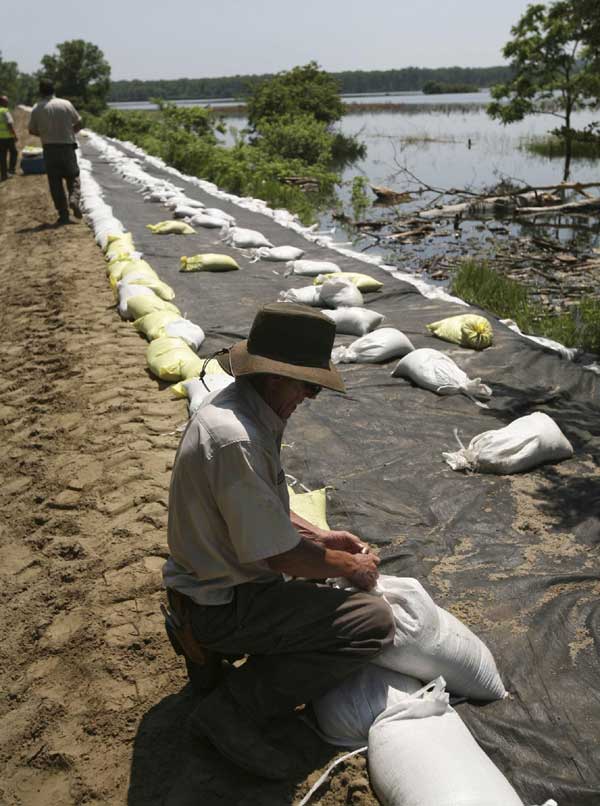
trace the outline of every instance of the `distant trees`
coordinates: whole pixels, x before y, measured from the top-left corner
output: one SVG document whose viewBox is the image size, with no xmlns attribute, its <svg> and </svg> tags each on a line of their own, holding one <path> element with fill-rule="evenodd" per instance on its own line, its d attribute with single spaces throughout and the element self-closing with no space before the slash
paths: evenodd
<svg viewBox="0 0 600 806">
<path fill-rule="evenodd" d="M 486 68 L 473 68 L 451 67 L 433 69 L 412 67 L 381 71 L 347 71 L 329 74 L 337 83 L 340 93 L 386 93 L 421 90 L 426 82 L 432 80 L 454 84 L 464 84 L 473 87 L 487 87 L 509 79 L 511 71 L 506 65 Z M 153 96 L 171 100 L 180 99 L 244 98 L 251 94 L 255 86 L 274 76 L 270 75 L 233 75 L 235 76 L 196 79 L 188 78 L 159 81 L 122 80 L 111 83 L 108 101 L 147 101 Z"/>
<path fill-rule="evenodd" d="M 37 84 L 33 76 L 19 72 L 17 62 L 3 60 L 0 51 L 0 94 L 7 94 L 10 106 L 20 103 L 24 103 L 28 104 L 32 103 L 35 97 L 37 89 Z"/>
<path fill-rule="evenodd" d="M 77 108 L 93 113 L 97 113 L 105 108 L 110 86 L 110 66 L 99 47 L 91 43 L 80 39 L 66 41 L 57 45 L 57 54 L 44 55 L 41 60 L 42 68 L 40 74 L 54 81 L 57 94 L 72 101 Z"/>
<path fill-rule="evenodd" d="M 513 74 L 509 81 L 491 88 L 494 100 L 488 107 L 488 115 L 505 123 L 518 121 L 531 114 L 550 113 L 562 121 L 561 127 L 551 132 L 563 140 L 565 155 L 563 178 L 568 179 L 575 133 L 572 127 L 572 114 L 578 110 L 598 106 L 600 101 L 600 4 L 595 0 L 558 0 L 549 6 L 538 4 L 529 5 L 517 24 L 511 30 L 512 38 L 504 47 L 503 54 L 511 63 Z"/>
<path fill-rule="evenodd" d="M 425 94 L 437 94 L 460 93 L 478 92 L 480 88 L 467 84 L 454 84 L 431 80 L 426 82 L 423 86 L 422 91 Z"/>
</svg>

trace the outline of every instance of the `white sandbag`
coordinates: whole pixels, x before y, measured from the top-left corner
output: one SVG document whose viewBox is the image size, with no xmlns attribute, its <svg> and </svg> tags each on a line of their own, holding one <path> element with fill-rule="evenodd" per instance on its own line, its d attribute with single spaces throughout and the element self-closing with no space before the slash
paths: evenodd
<svg viewBox="0 0 600 806">
<path fill-rule="evenodd" d="M 321 274 L 341 273 L 342 270 L 335 263 L 328 261 L 320 261 L 304 259 L 298 259 L 296 260 L 290 260 L 287 265 L 286 276 L 293 275 L 316 277 Z"/>
<path fill-rule="evenodd" d="M 397 329 L 385 326 L 363 336 L 348 346 L 342 346 L 335 348 L 332 352 L 332 363 L 376 363 L 403 356 L 415 349 L 407 336 Z"/>
<path fill-rule="evenodd" d="M 183 205 L 177 205 L 173 211 L 174 218 L 179 219 L 191 218 L 198 214 L 198 210 L 189 206 Z"/>
<path fill-rule="evenodd" d="M 206 374 L 202 380 L 198 378 L 182 381 L 180 385 L 185 388 L 188 399 L 188 410 L 190 417 L 194 414 L 207 396 L 213 392 L 219 391 L 230 385 L 235 379 L 231 375 L 218 373 L 220 374 Z"/>
<path fill-rule="evenodd" d="M 277 247 L 262 247 L 257 249 L 254 254 L 255 259 L 277 262 L 288 262 L 298 260 L 304 254 L 304 250 L 298 248 L 293 246 L 281 246 Z"/>
<path fill-rule="evenodd" d="M 235 227 L 230 227 L 227 223 L 223 230 L 223 241 L 237 248 L 245 249 L 246 248 L 270 247 L 274 246 L 259 232 L 254 230 Z"/>
<path fill-rule="evenodd" d="M 376 312 L 366 308 L 356 307 L 343 307 L 333 310 L 324 308 L 321 312 L 333 321 L 336 326 L 336 333 L 340 334 L 361 336 L 366 334 L 378 327 L 385 320 L 384 316 Z"/>
<path fill-rule="evenodd" d="M 122 282 L 118 282 L 118 302 L 117 309 L 119 314 L 123 319 L 130 320 L 135 318 L 130 312 L 128 308 L 128 300 L 135 297 L 144 296 L 158 297 L 150 287 Z"/>
<path fill-rule="evenodd" d="M 535 412 L 515 420 L 507 426 L 499 429 L 486 431 L 474 437 L 466 448 L 462 444 L 459 451 L 442 453 L 444 460 L 454 470 L 473 470 L 486 473 L 505 474 L 524 472 L 544 463 L 560 461 L 573 456 L 573 448 L 554 420 L 542 412 Z"/>
<path fill-rule="evenodd" d="M 399 361 L 392 373 L 392 377 L 403 377 L 409 379 L 418 386 L 441 395 L 464 394 L 471 399 L 476 398 L 489 399 L 492 395 L 492 390 L 477 378 L 472 380 L 456 364 L 450 357 L 440 351 L 429 348 L 421 348 L 411 352 Z"/>
<path fill-rule="evenodd" d="M 318 286 L 314 287 L 318 289 L 320 304 L 329 308 L 352 307 L 362 306 L 364 302 L 363 296 L 356 286 L 349 282 L 340 278 L 329 280 Z"/>
<path fill-rule="evenodd" d="M 572 361 L 579 352 L 577 348 L 569 348 L 559 342 L 547 337 L 537 336 L 526 334 L 522 332 L 514 320 L 510 319 L 503 319 L 499 321 L 513 331 L 525 338 L 558 353 L 562 357 Z"/>
<path fill-rule="evenodd" d="M 222 221 L 230 223 L 232 226 L 235 222 L 235 218 L 231 215 L 218 208 L 206 208 L 204 211 L 206 215 L 221 219 Z"/>
<path fill-rule="evenodd" d="M 321 734 L 326 741 L 337 746 L 350 747 L 359 747 L 367 743 L 369 730 L 377 716 L 387 709 L 419 691 L 422 687 L 421 681 L 369 663 L 357 672 L 346 678 L 339 684 L 311 703 Z"/>
<path fill-rule="evenodd" d="M 181 338 L 184 341 L 195 351 L 197 352 L 205 338 L 204 331 L 196 324 L 184 318 L 181 318 L 167 323 L 164 328 L 166 336 Z"/>
<path fill-rule="evenodd" d="M 198 213 L 197 210 L 190 220 L 190 224 L 206 228 L 219 229 L 223 227 L 224 220 L 219 217 L 208 215 L 203 211 Z"/>
<path fill-rule="evenodd" d="M 374 659 L 375 664 L 421 680 L 430 680 L 442 675 L 446 681 L 448 690 L 453 694 L 483 700 L 501 699 L 506 693 L 491 652 L 470 629 L 451 614 L 438 606 L 416 579 L 396 577 L 380 574 L 374 594 L 383 596 L 390 605 L 394 616 L 396 628 L 393 646 L 389 647 Z"/>
<path fill-rule="evenodd" d="M 381 806 L 523 806 L 523 802 L 507 779 L 479 746 L 457 713 L 450 707 L 442 714 L 416 719 L 403 718 L 400 705 L 386 709 L 373 723 L 368 736 L 368 760 L 370 780 Z"/>
<path fill-rule="evenodd" d="M 320 288 L 315 286 L 304 287 L 280 292 L 278 299 L 281 302 L 288 302 L 313 306 L 319 306 L 321 303 L 320 292 Z"/>
</svg>

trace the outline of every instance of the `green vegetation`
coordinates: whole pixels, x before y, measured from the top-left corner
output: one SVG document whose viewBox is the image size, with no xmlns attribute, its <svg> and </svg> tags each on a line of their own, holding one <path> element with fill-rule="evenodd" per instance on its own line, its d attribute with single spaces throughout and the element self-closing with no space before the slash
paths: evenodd
<svg viewBox="0 0 600 806">
<path fill-rule="evenodd" d="M 103 52 L 95 45 L 80 39 L 67 41 L 57 45 L 58 53 L 43 56 L 41 60 L 42 68 L 40 75 L 53 80 L 58 96 L 67 98 L 81 111 L 85 111 L 95 114 L 106 108 L 106 100 L 110 87 L 110 66 L 104 57 Z"/>
<path fill-rule="evenodd" d="M 0 52 L 0 94 L 5 94 L 9 99 L 9 105 L 13 106 L 19 103 L 30 104 L 34 101 L 37 91 L 37 83 L 34 77 L 20 72 L 17 63 L 13 61 L 9 62 L 2 59 L 1 50 Z"/>
<path fill-rule="evenodd" d="M 480 88 L 471 84 L 459 83 L 454 84 L 441 82 L 441 81 L 432 80 L 425 82 L 422 88 L 423 94 L 437 94 L 460 93 L 478 92 Z"/>
<path fill-rule="evenodd" d="M 211 111 L 197 107 L 183 108 L 162 102 L 158 113 L 109 111 L 88 122 L 91 128 L 102 134 L 134 142 L 150 154 L 160 157 L 167 163 L 186 173 L 201 177 L 232 193 L 262 198 L 274 207 L 284 207 L 299 215 L 305 223 L 312 223 L 317 209 L 330 203 L 337 176 L 329 170 L 328 166 L 320 162 L 307 163 L 303 159 L 289 155 L 301 149 L 304 144 L 301 136 L 296 143 L 283 143 L 287 128 L 294 130 L 294 126 L 285 122 L 276 134 L 274 125 L 265 138 L 249 144 L 240 139 L 231 149 L 219 144 L 215 133 L 223 126 Z M 293 183 L 295 177 L 310 178 L 313 187 L 318 187 L 317 192 L 305 192 Z M 277 156 L 273 150 L 281 143 L 288 156 Z M 190 117 L 195 119 L 190 127 Z"/>
<path fill-rule="evenodd" d="M 247 114 L 249 126 L 254 130 L 266 121 L 278 120 L 282 117 L 310 116 L 319 122 L 329 125 L 341 119 L 344 110 L 339 94 L 339 84 L 333 77 L 321 70 L 315 62 L 311 62 L 306 65 L 295 67 L 288 71 L 281 72 L 271 78 L 262 81 L 254 87 L 247 104 Z"/>
<path fill-rule="evenodd" d="M 583 130 L 573 130 L 571 137 L 571 159 L 600 159 L 600 124 L 591 124 Z M 564 158 L 566 153 L 566 145 L 565 138 L 561 134 L 560 130 L 556 130 L 545 138 L 532 138 L 525 141 L 522 147 L 531 152 L 549 158 Z"/>
<path fill-rule="evenodd" d="M 560 314 L 551 314 L 539 303 L 533 300 L 530 292 L 522 284 L 500 275 L 488 267 L 486 263 L 471 259 L 464 261 L 452 279 L 452 292 L 466 301 L 486 309 L 500 318 L 512 318 L 524 333 L 552 338 L 570 347 L 576 347 L 595 353 L 600 353 L 600 300 L 591 298 L 585 299 L 577 306 L 573 306 L 569 312 Z"/>
<path fill-rule="evenodd" d="M 344 94 L 361 93 L 390 93 L 422 90 L 425 83 L 432 80 L 452 84 L 467 85 L 472 88 L 487 87 L 509 79 L 511 72 L 510 68 L 503 66 L 482 68 L 471 68 L 451 67 L 433 69 L 413 67 L 381 71 L 348 71 L 330 74 L 339 86 L 339 91 Z M 123 80 L 112 82 L 108 100 L 112 102 L 133 101 L 146 101 L 153 97 L 161 97 L 168 100 L 226 98 L 244 98 L 251 95 L 257 85 L 273 77 L 269 75 L 235 75 L 227 77 L 149 81 Z"/>
<path fill-rule="evenodd" d="M 353 178 L 351 196 L 351 202 L 355 218 L 360 218 L 371 204 L 371 198 L 366 191 L 368 183 L 367 179 L 363 176 L 358 175 Z"/>
<path fill-rule="evenodd" d="M 285 207 L 298 215 L 304 223 L 313 223 L 317 210 L 333 204 L 333 191 L 340 178 L 333 168 L 341 158 L 364 154 L 364 147 L 355 140 L 330 130 L 330 125 L 341 117 L 343 109 L 335 82 L 314 63 L 279 74 L 270 81 L 257 85 L 248 103 L 249 117 L 252 127 L 250 141 L 238 136 L 230 149 L 219 143 L 215 133 L 224 131 L 222 120 L 211 110 L 199 107 L 177 107 L 173 104 L 154 99 L 159 107 L 158 112 L 125 112 L 112 109 L 90 122 L 90 127 L 106 135 L 133 142 L 181 171 L 204 178 L 235 194 L 259 197 L 275 207 Z"/>
<path fill-rule="evenodd" d="M 587 0 L 556 0 L 547 7 L 542 4 L 530 5 L 511 31 L 513 38 L 504 46 L 503 55 L 512 62 L 513 76 L 509 81 L 492 88 L 493 101 L 488 107 L 488 115 L 505 123 L 520 121 L 527 115 L 549 111 L 562 120 L 561 128 L 552 132 L 564 141 L 564 165 L 563 178 L 568 180 L 573 149 L 574 132 L 571 126 L 572 114 L 578 110 L 597 107 L 600 103 L 600 6 Z"/>
</svg>

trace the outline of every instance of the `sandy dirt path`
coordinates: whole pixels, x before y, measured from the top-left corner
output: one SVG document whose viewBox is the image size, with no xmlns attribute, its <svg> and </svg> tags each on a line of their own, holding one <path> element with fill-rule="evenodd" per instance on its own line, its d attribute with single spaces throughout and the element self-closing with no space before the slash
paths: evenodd
<svg viewBox="0 0 600 806">
<path fill-rule="evenodd" d="M 184 402 L 175 400 L 145 370 L 145 341 L 116 315 L 102 255 L 85 223 L 56 229 L 45 176 L 18 176 L 0 186 L 0 279 L 3 292 L 0 407 L 4 449 L 0 457 L 0 595 L 1 599 L 0 656 L 3 695 L 0 706 L 0 805 L 5 806 L 66 806 L 72 804 L 128 804 L 132 806 L 211 804 L 292 804 L 335 754 L 294 717 L 273 728 L 279 742 L 287 742 L 297 762 L 297 776 L 283 785 L 267 784 L 237 772 L 207 745 L 190 739 L 184 722 L 193 701 L 181 663 L 165 640 L 159 608 L 162 595 L 160 570 L 165 558 L 168 481 L 181 425 L 187 416 Z M 374 804 L 362 758 L 348 763 L 313 804 Z"/>
</svg>

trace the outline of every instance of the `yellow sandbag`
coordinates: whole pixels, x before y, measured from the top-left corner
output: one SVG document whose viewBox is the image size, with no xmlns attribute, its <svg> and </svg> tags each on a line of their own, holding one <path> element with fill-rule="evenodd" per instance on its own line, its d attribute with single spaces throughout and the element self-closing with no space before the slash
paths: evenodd
<svg viewBox="0 0 600 806">
<path fill-rule="evenodd" d="M 147 348 L 146 355 L 147 365 L 154 376 L 166 381 L 178 381 L 199 376 L 202 365 L 202 360 L 181 338 L 163 337 L 150 342 Z"/>
<path fill-rule="evenodd" d="M 218 272 L 235 270 L 239 270 L 240 268 L 235 259 L 227 255 L 212 253 L 194 255 L 191 257 L 182 256 L 180 259 L 181 264 L 180 271 L 184 272 L 207 271 L 214 271 Z"/>
<path fill-rule="evenodd" d="M 229 375 L 221 367 L 219 363 L 215 360 L 211 360 L 207 363 L 205 369 L 204 366 L 205 358 L 201 358 L 202 366 L 204 369 L 204 374 L 207 376 L 222 375 Z M 176 398 L 189 398 L 188 393 L 182 382 L 171 386 L 170 389 Z"/>
<path fill-rule="evenodd" d="M 290 499 L 290 508 L 294 513 L 308 521 L 313 525 L 325 530 L 329 530 L 329 526 L 326 518 L 326 488 L 322 488 L 306 493 L 295 493 L 291 487 L 288 487 Z"/>
<path fill-rule="evenodd" d="M 186 223 L 182 221 L 173 220 L 171 221 L 166 221 L 160 222 L 154 225 L 145 225 L 155 234 L 194 234 L 195 230 Z"/>
<path fill-rule="evenodd" d="M 106 259 L 110 260 L 121 254 L 129 254 L 135 251 L 131 233 L 127 232 L 115 235 L 109 235 L 107 239 L 107 244 L 104 251 Z"/>
<path fill-rule="evenodd" d="M 174 299 L 175 293 L 171 287 L 156 277 L 150 276 L 143 274 L 140 276 L 136 273 L 132 273 L 130 281 L 127 277 L 122 277 L 122 281 L 135 285 L 143 286 L 149 288 L 162 299 L 169 301 Z M 113 286 L 116 293 L 117 289 L 116 281 Z M 111 285 L 114 283 L 111 278 Z"/>
<path fill-rule="evenodd" d="M 491 345 L 493 340 L 493 330 L 488 320 L 481 316 L 473 314 L 464 314 L 447 318 L 427 325 L 427 329 L 435 336 L 450 342 L 477 350 L 481 350 Z"/>
<path fill-rule="evenodd" d="M 335 273 L 319 275 L 313 282 L 315 285 L 319 285 L 327 280 L 334 279 L 341 279 L 350 281 L 361 291 L 367 292 L 372 291 L 377 291 L 383 287 L 383 283 L 365 274 L 353 272 L 344 272 L 340 273 Z"/>
<path fill-rule="evenodd" d="M 180 319 L 181 315 L 168 310 L 159 310 L 148 314 L 140 319 L 136 319 L 133 323 L 136 330 L 144 335 L 150 341 L 166 336 L 165 327 L 168 323 Z"/>
<path fill-rule="evenodd" d="M 180 310 L 172 303 L 164 300 L 153 294 L 130 297 L 127 301 L 127 308 L 132 320 L 137 320 L 153 312 L 163 310 L 174 312 L 181 318 Z"/>
<path fill-rule="evenodd" d="M 158 275 L 146 261 L 138 259 L 131 259 L 127 261 L 118 261 L 109 263 L 108 277 L 112 289 L 116 290 L 117 283 L 121 280 L 133 275 L 152 279 L 158 282 L 160 279 Z"/>
<path fill-rule="evenodd" d="M 126 253 L 119 253 L 119 254 L 110 258 L 106 265 L 106 271 L 109 278 L 113 275 L 117 275 L 117 279 L 120 279 L 120 273 L 125 266 L 132 262 L 136 262 L 139 259 L 132 256 L 132 254 Z"/>
</svg>

